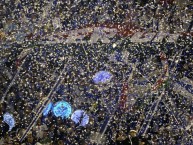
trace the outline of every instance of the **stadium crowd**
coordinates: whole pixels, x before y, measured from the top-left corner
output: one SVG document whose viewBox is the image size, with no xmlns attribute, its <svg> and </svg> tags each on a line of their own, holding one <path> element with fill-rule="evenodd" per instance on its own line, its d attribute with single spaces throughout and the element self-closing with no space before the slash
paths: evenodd
<svg viewBox="0 0 193 145">
<path fill-rule="evenodd" d="M 155 144 L 162 145 L 167 144 L 176 145 L 185 144 L 189 145 L 193 144 L 193 113 L 192 99 L 175 92 L 172 87 L 172 81 L 168 82 L 171 84 L 164 86 L 166 89 L 163 99 L 159 104 L 158 110 L 154 112 L 152 106 L 162 90 L 162 88 L 157 92 L 150 92 L 147 85 L 142 85 L 147 91 L 141 89 L 137 89 L 133 83 L 130 87 L 137 92 L 135 102 L 130 108 L 123 110 L 116 106 L 116 96 L 119 96 L 122 89 L 123 74 L 128 74 L 128 64 L 123 64 L 109 61 L 107 49 L 99 52 L 89 47 L 94 47 L 98 48 L 101 46 L 84 46 L 89 49 L 89 54 L 85 54 L 84 48 L 81 44 L 62 46 L 60 44 L 48 46 L 37 45 L 36 42 L 43 41 L 61 32 L 79 28 L 96 23 L 114 23 L 123 24 L 134 23 L 148 31 L 162 31 L 175 32 L 184 31 L 191 29 L 192 11 L 192 4 L 189 0 L 187 3 L 167 1 L 166 2 L 144 1 L 127 1 L 127 3 L 120 1 L 83 1 L 57 0 L 51 1 L 41 0 L 27 1 L 19 0 L 15 1 L 11 0 L 2 0 L 0 7 L 0 42 L 2 46 L 0 54 L 0 96 L 6 96 L 0 106 L 0 144 L 4 145 L 21 144 L 20 139 L 36 114 L 38 108 L 50 92 L 63 68 L 65 69 L 65 76 L 58 86 L 51 101 L 56 102 L 63 99 L 73 105 L 74 109 L 83 109 L 89 114 L 89 123 L 84 127 L 74 123 L 71 119 L 55 117 L 51 111 L 47 116 L 41 116 L 22 142 L 22 145 L 88 145 L 95 144 L 124 145 L 138 145 Z M 193 51 L 188 48 L 188 54 L 184 51 L 184 55 L 179 62 L 175 72 L 178 79 L 186 77 L 193 83 L 192 73 L 193 67 Z M 91 80 L 93 74 L 98 70 L 111 68 L 116 77 L 111 87 L 107 86 L 95 86 Z M 153 66 L 152 61 L 149 64 L 148 59 L 151 54 L 146 54 L 141 48 L 144 46 L 139 46 L 137 53 L 131 52 L 141 63 L 138 68 L 143 67 L 148 65 Z M 15 127 L 9 132 L 9 125 L 3 122 L 3 114 L 7 112 L 13 114 L 15 121 Z M 157 64 L 150 81 L 154 83 L 159 74 L 161 60 L 155 56 L 153 63 Z M 126 47 L 131 47 L 128 40 L 124 40 L 127 42 L 116 47 L 122 49 Z M 142 79 L 142 76 L 134 72 L 133 81 L 137 79 Z M 144 124 L 149 128 L 146 133 L 140 134 Z M 100 137 L 100 133 L 106 126 L 106 130 L 104 136 Z M 167 57 L 175 56 L 175 49 L 171 55 L 168 50 Z M 117 56 L 117 62 L 124 56 Z M 109 125 L 104 123 L 111 118 Z M 148 113 L 150 113 L 150 120 L 147 119 Z M 9 86 L 10 88 L 6 94 L 5 93 Z M 161 27 L 158 28 L 158 22 Z M 145 67 L 144 71 L 149 69 Z"/>
</svg>

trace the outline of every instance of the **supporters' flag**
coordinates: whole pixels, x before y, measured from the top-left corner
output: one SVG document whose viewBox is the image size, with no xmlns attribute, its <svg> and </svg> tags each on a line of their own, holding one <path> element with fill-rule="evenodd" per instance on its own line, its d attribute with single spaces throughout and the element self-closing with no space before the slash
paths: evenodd
<svg viewBox="0 0 193 145">
<path fill-rule="evenodd" d="M 126 107 L 127 100 L 128 92 L 128 88 L 129 90 L 128 85 L 128 83 L 124 83 L 123 86 L 122 91 L 119 102 L 119 105 L 121 109 L 125 109 Z"/>
</svg>

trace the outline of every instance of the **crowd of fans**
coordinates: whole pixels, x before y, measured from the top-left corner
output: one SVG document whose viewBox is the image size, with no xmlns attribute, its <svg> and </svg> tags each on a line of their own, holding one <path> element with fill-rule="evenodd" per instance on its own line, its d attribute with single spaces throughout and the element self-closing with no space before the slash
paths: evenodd
<svg viewBox="0 0 193 145">
<path fill-rule="evenodd" d="M 45 116 L 41 116 L 23 141 L 23 145 L 33 144 L 40 145 L 54 145 L 58 144 L 73 145 L 78 144 L 83 145 L 96 144 L 96 143 L 113 145 L 124 144 L 140 145 L 147 144 L 184 144 L 191 145 L 193 133 L 192 120 L 192 110 L 193 112 L 192 100 L 175 92 L 172 88 L 173 80 L 166 88 L 166 92 L 156 112 L 151 111 L 151 106 L 161 91 L 151 93 L 147 86 L 143 85 L 139 88 L 132 82 L 137 79 L 144 80 L 144 78 L 135 71 L 130 87 L 135 91 L 131 92 L 136 95 L 135 102 L 129 109 L 123 110 L 117 108 L 116 104 L 122 88 L 122 84 L 125 74 L 129 74 L 129 64 L 117 63 L 123 56 L 116 56 L 117 62 L 109 62 L 109 55 L 115 51 L 107 46 L 99 46 L 100 42 L 93 46 L 88 45 L 84 46 L 77 44 L 61 45 L 38 45 L 34 42 L 41 40 L 45 40 L 50 36 L 61 31 L 65 31 L 81 27 L 95 23 L 137 23 L 136 25 L 141 26 L 148 31 L 160 31 L 164 30 L 172 32 L 177 31 L 186 31 L 191 21 L 192 13 L 187 3 L 174 3 L 172 6 L 165 2 L 166 7 L 161 7 L 162 3 L 156 3 L 152 1 L 147 4 L 148 1 L 129 1 L 125 3 L 121 1 L 113 1 L 109 2 L 101 1 L 72 1 L 68 0 L 64 1 L 59 0 L 55 1 L 27 1 L 19 0 L 17 1 L 7 0 L 1 2 L 0 42 L 2 45 L 0 56 L 0 96 L 3 96 L 9 85 L 12 85 L 0 107 L 0 144 L 20 144 L 19 139 L 24 133 L 36 113 L 38 107 L 48 95 L 63 68 L 65 68 L 65 72 L 62 80 L 53 94 L 52 102 L 56 102 L 60 100 L 64 100 L 72 104 L 74 110 L 79 109 L 85 110 L 89 116 L 89 124 L 84 127 L 79 126 L 73 122 L 70 118 L 64 119 L 54 116 L 52 112 Z M 149 52 L 143 52 L 143 45 L 135 49 L 126 39 L 125 42 L 116 47 L 121 50 L 130 48 L 130 54 L 128 59 L 138 59 L 140 63 L 138 69 L 142 68 L 153 83 L 160 74 L 161 65 L 160 60 L 156 58 L 157 50 L 146 50 Z M 114 76 L 111 85 L 97 86 L 92 81 L 92 77 L 96 71 L 110 69 Z M 189 55 L 185 53 L 182 58 L 184 62 L 179 61 L 179 68 L 176 67 L 177 79 L 183 78 L 187 73 L 190 74 L 192 69 L 192 50 Z M 3 121 L 3 114 L 7 112 L 13 114 L 16 122 L 15 127 L 9 132 L 9 126 Z M 144 123 L 149 123 L 148 131 L 144 134 L 139 134 Z M 167 51 L 168 59 L 174 57 L 176 50 L 171 51 Z M 24 50 L 28 50 L 26 54 L 20 60 L 19 56 Z M 146 121 L 149 111 L 152 116 L 152 120 Z M 107 126 L 104 136 L 100 137 L 101 131 Z M 151 77 L 149 68 L 150 66 L 155 74 Z M 33 39 L 34 43 L 25 44 Z M 159 29 L 156 23 L 162 23 Z M 109 124 L 104 123 L 107 120 L 111 120 Z M 188 75 L 188 79 L 192 80 L 192 76 Z M 151 15 L 158 19 L 151 19 Z M 178 21 L 179 25 L 172 25 Z M 15 75 L 17 78 L 11 83 Z M 90 53 L 85 53 L 84 48 Z M 153 55 L 154 59 L 148 60 Z M 169 11 L 173 7 L 175 11 Z M 166 14 L 170 13 L 170 19 Z"/>
<path fill-rule="evenodd" d="M 168 32 L 172 33 L 185 32 L 189 29 L 190 23 L 192 20 L 192 5 L 191 1 L 181 2 L 180 0 L 171 2 L 155 1 L 127 1 L 126 3 L 121 1 L 113 1 L 109 2 L 105 1 L 91 1 L 93 2 L 85 1 L 62 1 L 58 0 L 48 1 L 15 1 L 9 0 L 11 1 L 2 1 L 1 5 L 0 38 L 1 41 L 22 43 L 25 40 L 43 40 L 47 39 L 51 36 L 55 36 L 58 32 L 71 30 L 84 27 L 89 25 L 93 25 L 97 23 L 104 24 L 111 24 L 115 23 L 125 25 L 131 29 L 133 28 L 133 24 L 148 31 L 161 32 Z"/>
<path fill-rule="evenodd" d="M 113 63 L 106 61 L 115 77 L 110 88 L 107 86 L 98 86 L 94 85 L 91 79 L 95 72 L 101 69 L 106 69 L 101 60 L 107 59 L 108 53 L 102 50 L 103 56 L 99 53 L 95 53 L 96 58 L 92 61 L 89 61 L 89 71 L 86 64 L 87 57 L 91 60 L 92 54 L 80 56 L 84 52 L 77 48 L 77 55 L 72 56 L 74 46 L 68 52 L 62 47 L 58 45 L 54 46 L 38 46 L 39 48 L 35 49 L 37 46 L 32 47 L 36 50 L 26 58 L 21 70 L 18 76 L 6 97 L 4 103 L 1 104 L 1 121 L 3 118 L 3 114 L 7 112 L 12 113 L 16 121 L 16 126 L 8 133 L 9 126 L 5 123 L 1 124 L 2 145 L 10 141 L 10 144 L 17 143 L 18 139 L 22 136 L 35 114 L 38 107 L 49 93 L 55 81 L 60 74 L 65 62 L 68 62 L 64 75 L 64 79 L 58 87 L 52 101 L 56 102 L 60 100 L 64 100 L 70 103 L 75 109 L 82 109 L 86 111 L 90 117 L 89 124 L 85 127 L 78 126 L 70 119 L 63 119 L 55 117 L 51 111 L 48 116 L 41 117 L 33 128 L 29 133 L 23 143 L 29 144 L 33 144 L 37 143 L 42 144 L 88 144 L 97 140 L 101 129 L 110 112 L 115 109 L 115 113 L 109 115 L 113 118 L 108 126 L 102 141 L 111 144 L 128 144 L 130 141 L 142 144 L 151 144 L 155 143 L 164 144 L 168 144 L 172 142 L 174 144 L 180 144 L 185 141 L 191 145 L 192 127 L 186 127 L 192 123 L 192 100 L 173 91 L 171 86 L 167 87 L 168 94 L 165 94 L 163 99 L 159 106 L 150 123 L 147 133 L 143 136 L 139 136 L 138 132 L 143 124 L 149 110 L 151 110 L 151 106 L 158 96 L 158 94 L 151 94 L 148 90 L 148 88 L 143 85 L 139 88 L 132 83 L 134 92 L 131 93 L 136 95 L 136 101 L 130 109 L 124 111 L 116 110 L 116 96 L 120 96 L 122 77 L 127 71 L 128 66 Z M 11 77 L 9 78 L 6 73 L 1 75 L 1 97 L 4 93 L 12 78 L 16 74 L 18 69 L 16 61 L 17 57 L 13 55 L 21 49 L 20 47 L 11 47 L 12 53 L 2 66 L 9 71 Z M 135 71 L 133 81 L 137 79 L 144 80 Z M 153 68 L 152 62 L 147 62 L 147 57 L 143 62 L 141 59 L 141 63 L 145 62 Z M 69 53 L 74 61 L 67 61 L 68 57 Z M 154 72 L 159 72 L 160 69 L 159 64 Z M 148 67 L 142 70 L 149 74 Z M 153 76 L 151 81 L 154 82 L 157 77 Z M 160 62 L 155 61 L 156 66 Z M 142 57 L 149 53 L 144 53 Z M 183 77 L 183 72 L 179 77 Z M 93 65 L 98 63 L 99 66 Z"/>
</svg>

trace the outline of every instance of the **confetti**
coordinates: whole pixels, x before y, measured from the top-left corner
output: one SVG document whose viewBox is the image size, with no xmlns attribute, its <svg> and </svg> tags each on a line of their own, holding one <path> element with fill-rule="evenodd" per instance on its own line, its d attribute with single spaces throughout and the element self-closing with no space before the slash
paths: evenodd
<svg viewBox="0 0 193 145">
<path fill-rule="evenodd" d="M 126 1 L 116 0 L 107 1 L 103 0 L 95 0 L 91 1 L 85 0 L 39 0 L 32 1 L 14 0 L 2 0 L 0 4 L 0 94 L 0 115 L 4 121 L 0 122 L 0 144 L 64 144 L 68 145 L 77 144 L 150 144 L 193 144 L 192 138 L 193 90 L 193 50 L 192 46 L 193 36 L 192 1 L 168 0 L 130 0 Z"/>
</svg>

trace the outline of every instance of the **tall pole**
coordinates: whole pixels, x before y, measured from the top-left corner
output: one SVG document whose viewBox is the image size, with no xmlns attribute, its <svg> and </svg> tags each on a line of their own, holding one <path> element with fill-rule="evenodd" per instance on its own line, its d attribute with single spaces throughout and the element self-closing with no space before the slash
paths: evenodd
<svg viewBox="0 0 193 145">
<path fill-rule="evenodd" d="M 37 111 L 34 118 L 33 119 L 29 125 L 20 139 L 20 142 L 22 142 L 25 138 L 29 132 L 35 124 L 36 122 L 40 117 L 41 116 L 45 106 L 47 106 L 49 103 L 51 99 L 52 101 L 54 91 L 55 91 L 57 87 L 60 83 L 63 78 L 62 77 L 63 74 L 67 66 L 67 64 L 66 64 L 63 69 L 60 75 L 60 77 L 59 75 L 54 85 L 44 101 L 43 102 L 39 109 Z"/>
</svg>

